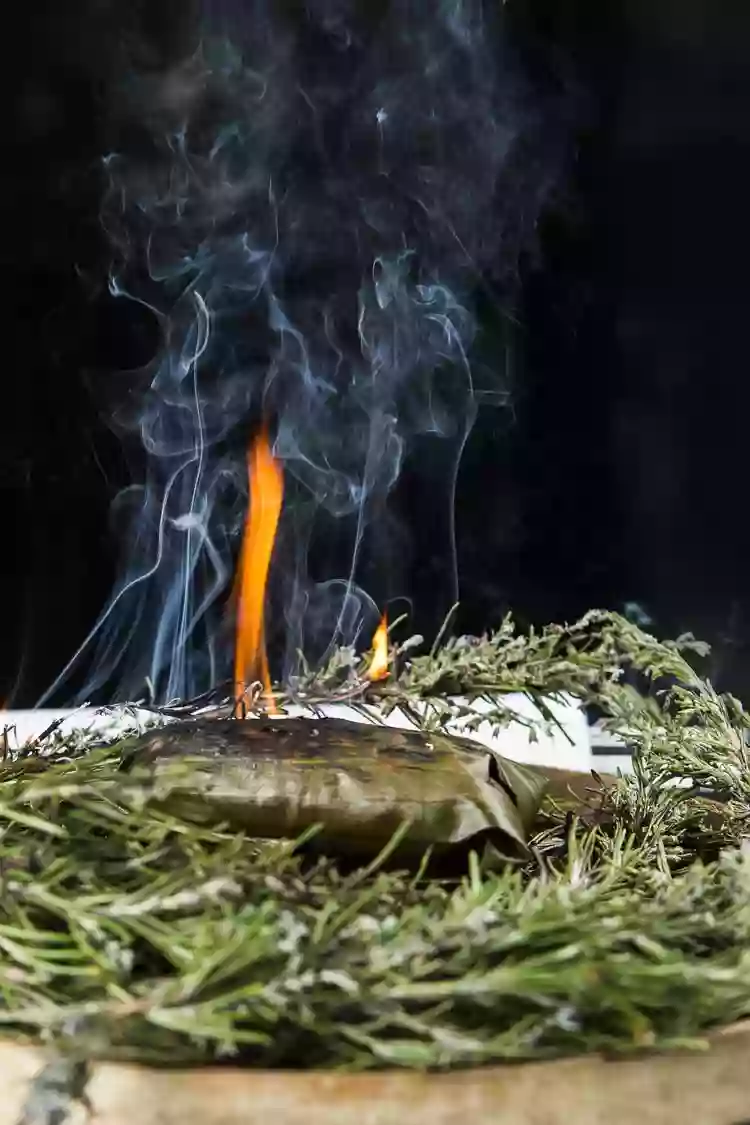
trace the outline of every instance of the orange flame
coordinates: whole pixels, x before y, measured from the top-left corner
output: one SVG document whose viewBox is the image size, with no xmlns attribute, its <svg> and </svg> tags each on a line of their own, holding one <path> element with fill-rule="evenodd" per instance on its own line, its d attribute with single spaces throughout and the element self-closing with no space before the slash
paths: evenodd
<svg viewBox="0 0 750 1125">
<path fill-rule="evenodd" d="M 385 612 L 374 635 L 372 645 L 373 653 L 367 673 L 367 678 L 372 681 L 376 681 L 388 678 L 389 672 L 388 630 L 387 617 Z"/>
<path fill-rule="evenodd" d="M 250 445 L 247 459 L 250 495 L 249 511 L 246 520 L 235 588 L 236 600 L 235 691 L 238 713 L 242 708 L 242 699 L 250 683 L 262 681 L 267 710 L 275 711 L 265 643 L 264 616 L 266 586 L 276 532 L 283 499 L 283 470 L 273 455 L 266 425 Z"/>
</svg>

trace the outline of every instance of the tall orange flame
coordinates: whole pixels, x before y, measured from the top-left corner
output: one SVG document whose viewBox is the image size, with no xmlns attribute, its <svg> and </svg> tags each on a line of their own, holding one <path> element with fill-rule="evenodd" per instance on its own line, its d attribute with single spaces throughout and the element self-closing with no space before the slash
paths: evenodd
<svg viewBox="0 0 750 1125">
<path fill-rule="evenodd" d="M 283 473 L 280 463 L 274 458 L 266 425 L 251 443 L 247 458 L 250 498 L 248 514 L 246 520 L 236 582 L 236 633 L 234 679 L 238 712 L 242 710 L 242 699 L 249 685 L 256 681 L 262 682 L 267 710 L 275 711 L 265 641 L 264 616 L 266 586 L 276 532 L 283 499 Z"/>
<path fill-rule="evenodd" d="M 367 673 L 367 678 L 372 681 L 376 681 L 388 678 L 389 672 L 388 630 L 387 617 L 385 612 L 374 635 L 372 645 L 373 653 Z"/>
</svg>

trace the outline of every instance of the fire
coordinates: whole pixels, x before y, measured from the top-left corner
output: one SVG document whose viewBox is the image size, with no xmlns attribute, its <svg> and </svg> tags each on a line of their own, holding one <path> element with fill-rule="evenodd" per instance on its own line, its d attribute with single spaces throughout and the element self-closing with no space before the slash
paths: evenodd
<svg viewBox="0 0 750 1125">
<path fill-rule="evenodd" d="M 388 629 L 387 614 L 384 614 L 374 635 L 372 644 L 373 654 L 366 676 L 372 681 L 376 681 L 388 678 L 389 672 Z"/>
<path fill-rule="evenodd" d="M 236 636 L 234 678 L 236 699 L 240 710 L 242 697 L 251 683 L 259 681 L 263 684 L 266 706 L 269 711 L 275 711 L 265 641 L 264 616 L 266 586 L 276 532 L 283 499 L 283 473 L 280 463 L 274 458 L 265 424 L 249 448 L 247 461 L 250 497 L 236 581 Z"/>
<path fill-rule="evenodd" d="M 281 465 L 273 455 L 267 428 L 265 424 L 248 449 L 247 463 L 250 497 L 234 590 L 236 613 L 236 631 L 234 681 L 237 716 L 244 712 L 243 699 L 250 684 L 261 682 L 267 711 L 275 714 L 276 706 L 273 695 L 266 650 L 264 624 L 266 587 L 275 538 L 283 500 L 284 483 Z M 373 653 L 366 675 L 370 681 L 384 680 L 390 675 L 387 614 L 384 614 L 373 638 Z"/>
</svg>

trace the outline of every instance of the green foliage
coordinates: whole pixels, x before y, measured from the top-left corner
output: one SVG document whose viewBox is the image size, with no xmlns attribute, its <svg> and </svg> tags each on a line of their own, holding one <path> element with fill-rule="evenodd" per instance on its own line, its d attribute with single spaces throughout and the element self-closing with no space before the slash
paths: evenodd
<svg viewBox="0 0 750 1125">
<path fill-rule="evenodd" d="M 304 699 L 346 698 L 362 707 L 404 708 L 424 726 L 442 726 L 478 697 L 493 700 L 492 722 L 507 722 L 503 693 L 523 690 L 538 699 L 565 692 L 598 706 L 635 751 L 635 772 L 606 790 L 593 779 L 590 805 L 574 816 L 564 807 L 548 806 L 530 861 L 498 871 L 485 869 L 475 856 L 461 879 L 434 882 L 419 872 L 392 873 L 377 861 L 364 870 L 342 872 L 331 861 L 303 862 L 290 843 L 257 841 L 219 827 L 197 826 L 149 805 L 153 780 L 120 770 L 122 744 L 98 746 L 55 736 L 4 764 L 0 773 L 0 1023 L 5 1034 L 53 1041 L 86 1054 L 176 1063 L 234 1057 L 254 1066 L 447 1067 L 511 1058 L 700 1045 L 709 1028 L 750 1014 L 750 867 L 743 848 L 750 804 L 746 714 L 737 701 L 717 695 L 689 664 L 695 642 L 660 643 L 617 615 L 596 612 L 574 625 L 518 636 L 509 619 L 493 637 L 448 641 L 430 655 L 412 657 L 395 680 L 367 686 L 354 654 L 339 654 L 329 667 L 296 687 Z M 642 675 L 650 692 L 639 694 L 621 680 L 624 667 Z"/>
</svg>

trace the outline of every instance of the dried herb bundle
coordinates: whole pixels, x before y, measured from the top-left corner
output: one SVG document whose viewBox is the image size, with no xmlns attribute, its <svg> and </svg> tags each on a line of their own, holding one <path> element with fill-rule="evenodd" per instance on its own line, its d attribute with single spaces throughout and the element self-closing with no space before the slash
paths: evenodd
<svg viewBox="0 0 750 1125">
<path fill-rule="evenodd" d="M 459 881 L 431 881 L 421 872 L 387 873 L 378 861 L 344 874 L 329 860 L 305 866 L 287 842 L 263 843 L 220 827 L 201 826 L 152 806 L 153 780 L 120 770 L 121 747 L 50 736 L 43 761 L 37 747 L 6 762 L 0 774 L 0 1022 L 7 1034 L 52 1040 L 87 1056 L 131 1057 L 172 1063 L 234 1057 L 254 1066 L 447 1067 L 507 1058 L 696 1045 L 710 1027 L 750 1014 L 750 866 L 742 847 L 750 809 L 750 776 L 746 746 L 748 716 L 737 701 L 717 695 L 685 658 L 691 640 L 663 645 L 615 615 L 597 613 L 570 627 L 555 627 L 525 638 L 507 622 L 497 635 L 477 641 L 451 641 L 429 656 L 414 657 L 394 681 L 364 689 L 351 653 L 295 690 L 320 701 L 327 693 L 409 710 L 423 725 L 441 725 L 469 700 L 523 689 L 538 697 L 565 691 L 601 708 L 635 750 L 635 773 L 602 793 L 593 779 L 590 806 L 575 817 L 563 806 L 548 805 L 529 861 L 501 872 L 485 870 L 476 856 Z M 640 694 L 622 681 L 623 667 L 641 675 L 652 691 Z M 507 717 L 500 699 L 492 718 L 500 724 Z M 707 806 L 706 789 L 721 801 Z"/>
<path fill-rule="evenodd" d="M 125 748 L 122 767 L 141 770 L 166 790 L 160 805 L 199 822 L 221 823 L 260 838 L 295 838 L 316 828 L 315 847 L 342 858 L 370 861 L 386 846 L 391 846 L 394 861 L 420 863 L 427 849 L 448 853 L 460 847 L 482 850 L 490 843 L 499 856 L 525 855 L 547 786 L 543 772 L 508 760 L 468 739 L 391 728 L 383 724 L 355 723 L 337 718 L 259 718 L 243 721 L 198 718 L 152 731 Z"/>
</svg>

